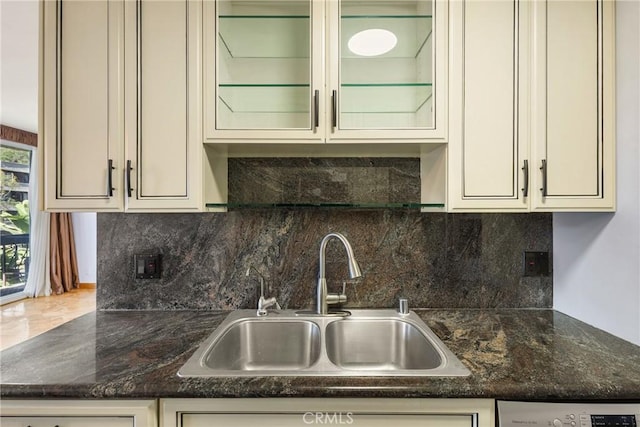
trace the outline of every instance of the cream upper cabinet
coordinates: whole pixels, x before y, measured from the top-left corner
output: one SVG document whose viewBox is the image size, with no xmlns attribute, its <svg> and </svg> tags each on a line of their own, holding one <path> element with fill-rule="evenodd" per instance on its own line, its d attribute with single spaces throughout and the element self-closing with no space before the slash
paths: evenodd
<svg viewBox="0 0 640 427">
<path fill-rule="evenodd" d="M 202 141 L 200 137 L 200 95 L 201 3 L 188 0 L 138 0 L 125 2 L 125 112 L 127 159 L 125 169 L 127 188 L 127 209 L 141 211 L 196 211 L 201 209 L 201 169 Z"/>
<path fill-rule="evenodd" d="M 373 0 L 362 1 L 348 0 L 333 1 L 315 0 L 266 1 L 242 0 L 204 1 L 204 140 L 211 142 L 326 142 L 345 140 L 351 142 L 435 142 L 446 142 L 447 109 L 447 4 L 443 1 L 419 0 L 396 2 Z"/>
<path fill-rule="evenodd" d="M 615 4 L 613 0 L 556 0 L 533 2 L 533 28 L 536 42 L 533 47 L 533 78 L 532 95 L 533 103 L 531 155 L 535 162 L 531 167 L 534 172 L 532 210 L 545 211 L 576 211 L 615 210 L 615 19 Z"/>
<path fill-rule="evenodd" d="M 50 210 L 131 211 L 188 211 L 201 209 L 201 143 L 199 125 L 199 63 L 200 47 L 199 6 L 196 2 L 151 0 L 135 1 L 109 0 L 82 1 L 63 0 L 42 2 L 41 139 L 44 145 L 44 208 Z"/>
<path fill-rule="evenodd" d="M 501 1 L 485 0 L 465 0 L 452 6 L 452 60 L 451 89 L 452 119 L 449 144 L 448 203 L 450 211 L 594 211 L 615 209 L 614 70 L 614 2 L 606 0 Z"/>
<path fill-rule="evenodd" d="M 528 163 L 529 125 L 528 117 L 529 91 L 530 14 L 528 2 L 516 0 L 462 0 L 451 3 L 451 29 L 452 63 L 450 80 L 451 88 L 451 118 L 449 152 L 448 210 L 481 210 L 494 209 L 520 211 L 528 209 L 528 171 L 525 167 Z"/>
<path fill-rule="evenodd" d="M 44 208 L 52 210 L 66 210 L 79 209 L 109 211 L 123 210 L 124 205 L 124 182 L 122 173 L 124 165 L 124 97 L 122 48 L 124 35 L 123 20 L 124 2 L 117 1 L 46 1 L 41 3 L 41 58 L 40 111 L 40 140 L 43 146 L 44 168 Z"/>
<path fill-rule="evenodd" d="M 402 141 L 408 140 L 445 142 L 447 135 L 447 39 L 448 3 L 436 0 L 384 1 L 341 0 L 327 2 L 328 22 L 328 73 L 327 96 L 330 101 L 327 135 L 330 141 L 347 139 L 365 142 L 372 140 Z"/>
<path fill-rule="evenodd" d="M 206 140 L 271 139 L 279 141 L 284 139 L 323 140 L 321 124 L 325 102 L 322 92 L 324 75 L 322 64 L 323 3 L 306 0 L 275 1 L 229 0 L 206 0 L 204 4 L 204 50 L 205 70 L 203 78 L 204 94 L 205 136 Z"/>
</svg>

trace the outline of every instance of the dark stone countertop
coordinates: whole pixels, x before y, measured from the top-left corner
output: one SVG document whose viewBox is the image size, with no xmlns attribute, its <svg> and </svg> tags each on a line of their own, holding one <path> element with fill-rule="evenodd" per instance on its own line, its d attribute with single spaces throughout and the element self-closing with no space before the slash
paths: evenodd
<svg viewBox="0 0 640 427">
<path fill-rule="evenodd" d="M 634 345 L 553 310 L 500 309 L 496 310 L 438 310 L 415 310 L 472 372 L 472 376 L 461 378 L 350 377 L 281 377 L 188 379 L 176 377 L 177 371 L 199 345 L 226 316 L 226 312 L 196 311 L 135 311 L 91 313 L 0 353 L 1 398 L 158 398 L 181 397 L 447 397 L 467 397 L 536 400 L 640 400 L 640 347 Z"/>
</svg>

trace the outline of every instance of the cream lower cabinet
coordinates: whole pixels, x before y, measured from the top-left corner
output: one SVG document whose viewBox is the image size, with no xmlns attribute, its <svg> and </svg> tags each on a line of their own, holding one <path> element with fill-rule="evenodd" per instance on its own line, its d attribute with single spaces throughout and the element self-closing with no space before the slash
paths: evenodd
<svg viewBox="0 0 640 427">
<path fill-rule="evenodd" d="M 266 398 L 264 399 L 172 399 L 160 400 L 161 427 L 195 427 L 228 426 L 239 427 L 260 425 L 277 427 L 319 425 L 346 425 L 376 427 L 383 427 L 394 425 L 430 427 L 494 427 L 494 401 L 489 399 L 474 400 L 466 399 L 419 399 L 297 398 L 293 399 L 281 398 Z"/>
<path fill-rule="evenodd" d="M 453 3 L 451 12 L 452 69 L 450 78 L 452 106 L 448 160 L 448 210 L 455 211 L 610 211 L 615 209 L 614 64 L 614 2 L 607 0 L 560 0 L 520 1 L 468 0 Z"/>
<path fill-rule="evenodd" d="M 2 426 L 7 427 L 85 427 L 89 426 L 94 427 L 135 427 L 134 421 L 129 417 L 85 417 L 65 416 L 55 417 L 49 416 L 27 417 L 2 417 Z"/>
<path fill-rule="evenodd" d="M 200 15 L 201 3 L 186 1 L 139 0 L 135 1 L 110 0 L 82 1 L 59 0 L 42 2 L 41 98 L 40 131 L 44 163 L 44 208 L 48 210 L 131 211 L 193 211 L 201 209 L 201 160 L 202 150 L 199 126 L 199 107 Z"/>
<path fill-rule="evenodd" d="M 44 400 L 3 400 L 0 404 L 0 424 L 4 427 L 151 427 L 157 427 L 156 402 L 152 400 L 134 401 L 90 401 Z"/>
</svg>

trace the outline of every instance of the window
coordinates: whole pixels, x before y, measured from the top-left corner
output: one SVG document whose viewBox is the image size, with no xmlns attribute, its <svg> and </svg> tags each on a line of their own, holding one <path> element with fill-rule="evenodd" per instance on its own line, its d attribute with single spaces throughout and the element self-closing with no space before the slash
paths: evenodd
<svg viewBox="0 0 640 427">
<path fill-rule="evenodd" d="M 23 291 L 26 283 L 29 266 L 30 255 L 29 246 L 30 225 L 29 204 L 29 187 L 32 151 L 30 147 L 20 148 L 19 144 L 5 145 L 4 141 L 0 148 L 0 164 L 1 168 L 0 199 L 1 210 L 0 219 L 0 270 L 2 275 L 0 283 L 0 298 Z"/>
</svg>

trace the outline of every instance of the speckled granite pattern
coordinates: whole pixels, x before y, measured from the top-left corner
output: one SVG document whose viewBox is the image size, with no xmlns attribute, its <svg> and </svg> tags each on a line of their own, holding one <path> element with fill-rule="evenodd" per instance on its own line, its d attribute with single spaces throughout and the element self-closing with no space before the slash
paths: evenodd
<svg viewBox="0 0 640 427">
<path fill-rule="evenodd" d="M 284 308 L 311 308 L 314 304 L 319 244 L 324 235 L 334 230 L 347 235 L 364 274 L 363 278 L 347 286 L 348 307 L 384 308 L 396 306 L 399 296 L 408 297 L 411 307 L 432 308 L 507 308 L 526 307 L 549 308 L 552 303 L 552 277 L 522 277 L 522 255 L 525 250 L 552 251 L 552 220 L 550 214 L 427 214 L 406 210 L 244 210 L 226 213 L 186 214 L 98 214 L 97 309 L 163 310 L 178 309 L 224 310 L 256 307 L 258 283 L 254 276 L 246 277 L 245 272 L 251 263 L 259 270 L 268 283 L 268 296 L 275 296 Z M 344 249 L 337 243 L 329 243 L 327 258 L 327 275 L 330 291 L 338 291 L 347 275 Z M 134 275 L 133 256 L 137 253 L 159 253 L 163 255 L 163 278 L 155 280 L 137 280 Z"/>
<path fill-rule="evenodd" d="M 198 379 L 177 377 L 176 373 L 197 347 L 223 320 L 227 313 L 208 311 L 178 311 L 162 312 L 148 311 L 100 312 L 89 314 L 2 352 L 0 398 L 139 398 L 178 397 L 289 397 L 293 396 L 410 397 L 474 397 L 531 400 L 640 400 L 640 347 L 636 346 L 560 313 L 549 310 L 418 310 L 419 315 L 472 372 L 472 376 L 460 378 L 286 377 Z M 43 364 L 42 354 L 56 355 Z"/>
</svg>

